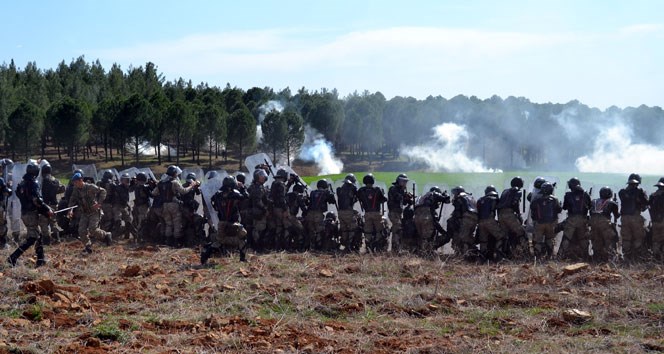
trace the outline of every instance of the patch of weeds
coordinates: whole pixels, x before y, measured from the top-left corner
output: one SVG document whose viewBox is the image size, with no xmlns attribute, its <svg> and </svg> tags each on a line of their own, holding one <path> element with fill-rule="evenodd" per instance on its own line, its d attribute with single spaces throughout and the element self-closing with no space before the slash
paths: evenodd
<svg viewBox="0 0 664 354">
<path fill-rule="evenodd" d="M 22 316 L 22 312 L 18 309 L 13 309 L 0 311 L 0 318 L 19 318 Z"/>
<path fill-rule="evenodd" d="M 99 338 L 101 340 L 108 340 L 121 342 L 125 342 L 127 339 L 127 333 L 121 330 L 117 322 L 113 321 L 106 321 L 101 323 L 93 328 L 93 337 Z"/>
<path fill-rule="evenodd" d="M 528 308 L 524 309 L 524 314 L 530 316 L 534 316 L 542 314 L 547 314 L 553 312 L 551 311 L 553 310 L 539 307 L 531 307 L 533 308 Z"/>
<path fill-rule="evenodd" d="M 33 321 L 41 321 L 43 318 L 43 308 L 41 304 L 39 303 L 35 303 L 37 304 L 30 305 L 27 309 L 27 310 L 23 312 L 23 316 Z"/>
<path fill-rule="evenodd" d="M 648 309 L 649 310 L 656 313 L 664 313 L 664 303 L 651 303 L 646 305 Z"/>
</svg>

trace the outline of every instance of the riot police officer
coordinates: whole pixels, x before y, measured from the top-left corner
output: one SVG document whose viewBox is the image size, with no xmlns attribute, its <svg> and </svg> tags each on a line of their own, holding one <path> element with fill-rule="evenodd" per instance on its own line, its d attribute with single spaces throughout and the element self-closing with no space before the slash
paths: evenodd
<svg viewBox="0 0 664 354">
<path fill-rule="evenodd" d="M 205 245 L 201 253 L 200 258 L 201 264 L 206 264 L 213 251 L 221 249 L 228 251 L 235 249 L 239 251 L 240 257 L 240 261 L 245 262 L 246 258 L 245 249 L 246 245 L 247 233 L 240 221 L 240 215 L 239 202 L 248 197 L 238 192 L 236 181 L 233 176 L 226 176 L 223 181 L 221 189 L 211 198 L 211 203 L 219 218 L 219 223 L 217 226 L 217 233 L 213 235 L 211 241 Z"/>
<path fill-rule="evenodd" d="M 450 204 L 450 197 L 445 190 L 444 193 L 439 187 L 434 186 L 426 193 L 420 197 L 415 205 L 414 216 L 414 221 L 418 238 L 415 249 L 411 249 L 411 251 L 418 251 L 428 255 L 451 240 L 450 234 L 440 226 L 440 215 L 435 211 L 443 207 L 443 204 Z"/>
<path fill-rule="evenodd" d="M 50 164 L 46 164 L 41 167 L 42 183 L 41 189 L 44 202 L 53 210 L 57 209 L 58 202 L 57 195 L 65 192 L 65 186 L 57 179 L 52 174 L 52 169 Z M 48 245 L 51 240 L 58 242 L 60 241 L 60 232 L 56 225 L 56 221 L 54 217 L 50 218 L 41 214 L 39 222 L 42 235 L 43 243 Z"/>
<path fill-rule="evenodd" d="M 326 239 L 324 231 L 324 220 L 325 214 L 328 210 L 328 205 L 336 203 L 334 195 L 330 190 L 327 180 L 321 179 L 316 184 L 317 189 L 311 192 L 309 198 L 309 204 L 306 219 L 306 225 L 305 246 L 318 250 L 325 251 L 332 247 L 332 240 Z"/>
<path fill-rule="evenodd" d="M 638 174 L 631 174 L 628 178 L 627 187 L 620 190 L 618 194 L 621 201 L 621 229 L 622 249 L 625 260 L 633 261 L 640 257 L 644 254 L 646 231 L 644 227 L 644 219 L 640 214 L 647 209 L 648 203 L 648 198 L 644 190 L 640 188 L 641 178 Z"/>
<path fill-rule="evenodd" d="M 341 240 L 340 241 L 345 251 L 358 251 L 361 244 L 361 240 L 356 240 L 355 234 L 357 234 L 358 222 L 356 212 L 354 208 L 356 203 L 358 202 L 357 195 L 358 190 L 355 184 L 356 182 L 356 178 L 352 173 L 345 176 L 343 184 L 336 189 L 339 210 L 338 211 L 338 217 L 340 225 Z"/>
<path fill-rule="evenodd" d="M 485 187 L 484 196 L 477 201 L 478 223 L 478 235 L 480 252 L 484 259 L 495 260 L 500 260 L 503 256 L 502 252 L 503 248 L 503 243 L 505 239 L 505 234 L 496 218 L 497 206 L 499 201 L 496 188 L 492 185 Z"/>
<path fill-rule="evenodd" d="M 466 192 L 463 186 L 458 186 L 452 189 L 452 202 L 454 210 L 450 218 L 457 227 L 455 229 L 458 231 L 452 234 L 453 248 L 457 254 L 466 257 L 472 257 L 474 252 L 476 251 L 474 234 L 478 223 L 478 219 L 476 206 L 476 202 L 472 195 Z"/>
<path fill-rule="evenodd" d="M 552 257 L 554 254 L 555 238 L 556 236 L 555 229 L 558 220 L 558 216 L 562 210 L 560 203 L 557 198 L 553 196 L 554 188 L 551 183 L 546 182 L 541 185 L 541 196 L 534 199 L 530 207 L 532 217 L 535 224 L 533 241 L 536 255 L 542 257 Z"/>
<path fill-rule="evenodd" d="M 619 239 L 615 226 L 618 218 L 620 217 L 618 204 L 612 200 L 613 192 L 607 185 L 599 190 L 599 198 L 593 200 L 591 204 L 590 215 L 590 224 L 591 232 L 590 237 L 592 244 L 593 256 L 593 260 L 598 261 L 607 261 L 612 255 L 617 253 L 617 243 Z M 611 219 L 613 215 L 613 222 Z"/>
<path fill-rule="evenodd" d="M 521 216 L 520 209 L 522 194 L 522 189 L 524 185 L 524 180 L 519 176 L 515 176 L 510 182 L 510 188 L 504 189 L 497 204 L 498 214 L 498 220 L 503 231 L 507 232 L 507 242 L 504 242 L 502 252 L 509 257 L 523 257 L 529 252 L 529 241 L 523 226 L 523 220 Z"/>
<path fill-rule="evenodd" d="M 567 211 L 568 216 L 565 223 L 563 235 L 558 256 L 570 258 L 575 260 L 588 258 L 588 242 L 587 223 L 589 210 L 591 206 L 591 199 L 588 193 L 584 191 L 578 178 L 574 177 L 567 182 L 570 191 L 565 194 L 562 208 Z"/>
<path fill-rule="evenodd" d="M 391 242 L 392 252 L 397 253 L 401 250 L 401 241 L 403 236 L 402 231 L 402 221 L 404 206 L 412 204 L 413 195 L 407 192 L 407 184 L 409 180 L 406 174 L 403 173 L 398 175 L 395 181 L 388 190 L 388 199 L 387 203 L 388 209 L 388 217 L 392 225 L 391 230 Z"/>
<path fill-rule="evenodd" d="M 387 201 L 384 192 L 381 188 L 374 186 L 375 180 L 373 174 L 368 174 L 363 177 L 364 186 L 359 189 L 357 193 L 357 197 L 364 212 L 364 225 L 363 229 L 367 251 L 377 252 L 386 250 L 387 246 L 387 240 L 385 239 L 384 232 L 385 225 L 382 219 L 382 204 Z"/>
</svg>

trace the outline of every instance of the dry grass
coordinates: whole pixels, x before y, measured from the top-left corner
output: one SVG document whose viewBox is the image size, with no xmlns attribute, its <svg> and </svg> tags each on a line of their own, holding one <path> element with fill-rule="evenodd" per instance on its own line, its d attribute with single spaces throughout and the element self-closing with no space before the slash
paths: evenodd
<svg viewBox="0 0 664 354">
<path fill-rule="evenodd" d="M 251 255 L 247 265 L 234 258 L 213 258 L 214 265 L 200 269 L 195 250 L 150 247 L 138 248 L 124 244 L 103 248 L 89 257 L 79 257 L 81 246 L 73 241 L 46 248 L 50 264 L 36 271 L 30 250 L 15 269 L 0 265 L 0 353 L 20 350 L 24 352 L 182 352 L 189 353 L 234 352 L 333 352 L 337 353 L 448 352 L 514 353 L 519 352 L 635 352 L 664 350 L 663 330 L 664 320 L 664 273 L 661 265 L 622 267 L 595 265 L 572 275 L 562 275 L 563 263 L 530 264 L 471 265 L 452 259 L 428 260 L 411 257 L 356 255 L 337 257 L 329 255 L 275 253 L 268 255 Z M 573 308 L 591 312 L 592 320 L 582 323 L 563 318 L 563 310 Z M 0 253 L 6 258 L 9 249 Z"/>
</svg>

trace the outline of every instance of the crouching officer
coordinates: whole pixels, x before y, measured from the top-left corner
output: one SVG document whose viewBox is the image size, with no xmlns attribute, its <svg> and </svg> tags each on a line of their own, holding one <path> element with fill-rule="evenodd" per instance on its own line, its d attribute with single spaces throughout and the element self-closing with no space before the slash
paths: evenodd
<svg viewBox="0 0 664 354">
<path fill-rule="evenodd" d="M 419 251 L 425 254 L 431 253 L 448 242 L 450 238 L 449 234 L 444 230 L 440 224 L 440 214 L 437 215 L 436 210 L 443 207 L 443 204 L 450 204 L 450 197 L 445 190 L 443 193 L 438 186 L 434 186 L 425 194 L 419 198 L 415 206 L 414 217 L 415 226 L 419 237 L 418 244 Z"/>
<path fill-rule="evenodd" d="M 53 211 L 43 200 L 41 194 L 39 185 L 36 179 L 39 174 L 39 168 L 35 163 L 31 162 L 26 166 L 26 173 L 17 188 L 16 193 L 21 203 L 21 218 L 27 230 L 27 240 L 22 244 L 8 257 L 7 261 L 12 267 L 16 266 L 17 261 L 20 256 L 34 244 L 37 257 L 36 268 L 45 265 L 45 258 L 42 243 L 42 236 L 39 232 L 38 227 L 40 214 L 49 218 L 53 217 Z"/>
<path fill-rule="evenodd" d="M 217 226 L 217 233 L 213 235 L 211 240 L 204 247 L 200 255 L 201 264 L 205 264 L 214 251 L 222 249 L 228 251 L 232 249 L 238 249 L 240 256 L 240 261 L 246 262 L 246 258 L 245 249 L 247 241 L 247 232 L 239 221 L 240 219 L 239 203 L 247 197 L 238 191 L 236 181 L 233 176 L 226 176 L 222 183 L 222 187 L 211 199 L 211 203 L 219 218 L 219 223 Z"/>
</svg>

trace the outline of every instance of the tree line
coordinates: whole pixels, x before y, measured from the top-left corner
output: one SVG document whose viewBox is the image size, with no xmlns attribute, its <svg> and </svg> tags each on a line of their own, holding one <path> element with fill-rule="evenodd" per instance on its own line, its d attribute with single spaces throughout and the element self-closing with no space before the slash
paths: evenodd
<svg viewBox="0 0 664 354">
<path fill-rule="evenodd" d="M 241 162 L 244 155 L 259 149 L 289 159 L 296 156 L 304 140 L 305 125 L 311 126 L 333 144 L 337 152 L 358 158 L 397 157 L 402 147 L 424 144 L 432 140 L 432 127 L 446 121 L 465 125 L 470 133 L 466 148 L 468 154 L 492 162 L 493 167 L 505 169 L 546 166 L 553 161 L 570 163 L 593 147 L 592 135 L 601 134 L 602 124 L 612 124 L 614 117 L 634 128 L 635 140 L 658 145 L 664 142 L 658 128 L 664 117 L 661 107 L 611 107 L 604 111 L 573 101 L 564 104 L 534 103 L 523 97 L 492 97 L 485 99 L 460 95 L 447 99 L 440 96 L 430 96 L 423 100 L 398 96 L 387 100 L 381 92 L 355 92 L 342 98 L 335 89 L 309 90 L 303 87 L 293 94 L 289 87 L 276 91 L 271 87 L 243 89 L 227 85 L 222 88 L 181 78 L 168 82 L 153 62 L 123 70 L 117 63 L 105 69 L 98 60 L 89 64 L 82 55 L 68 64 L 62 61 L 55 68 L 41 69 L 32 61 L 20 70 L 13 61 L 0 65 L 0 114 L 2 154 L 16 158 L 43 156 L 48 145 L 56 148 L 59 159 L 67 158 L 72 162 L 89 157 L 93 149 L 107 160 L 120 159 L 122 166 L 131 159 L 140 165 L 139 144 L 145 141 L 154 146 L 167 145 L 176 149 L 176 156 L 161 156 L 159 148 L 156 152 L 159 165 L 165 160 L 178 162 L 187 155 L 198 164 L 210 163 L 226 151 L 233 153 Z M 265 112 L 265 103 L 278 100 L 285 109 Z M 257 142 L 257 129 L 260 125 L 263 140 Z M 133 156 L 127 156 L 129 143 L 133 146 Z"/>
</svg>

